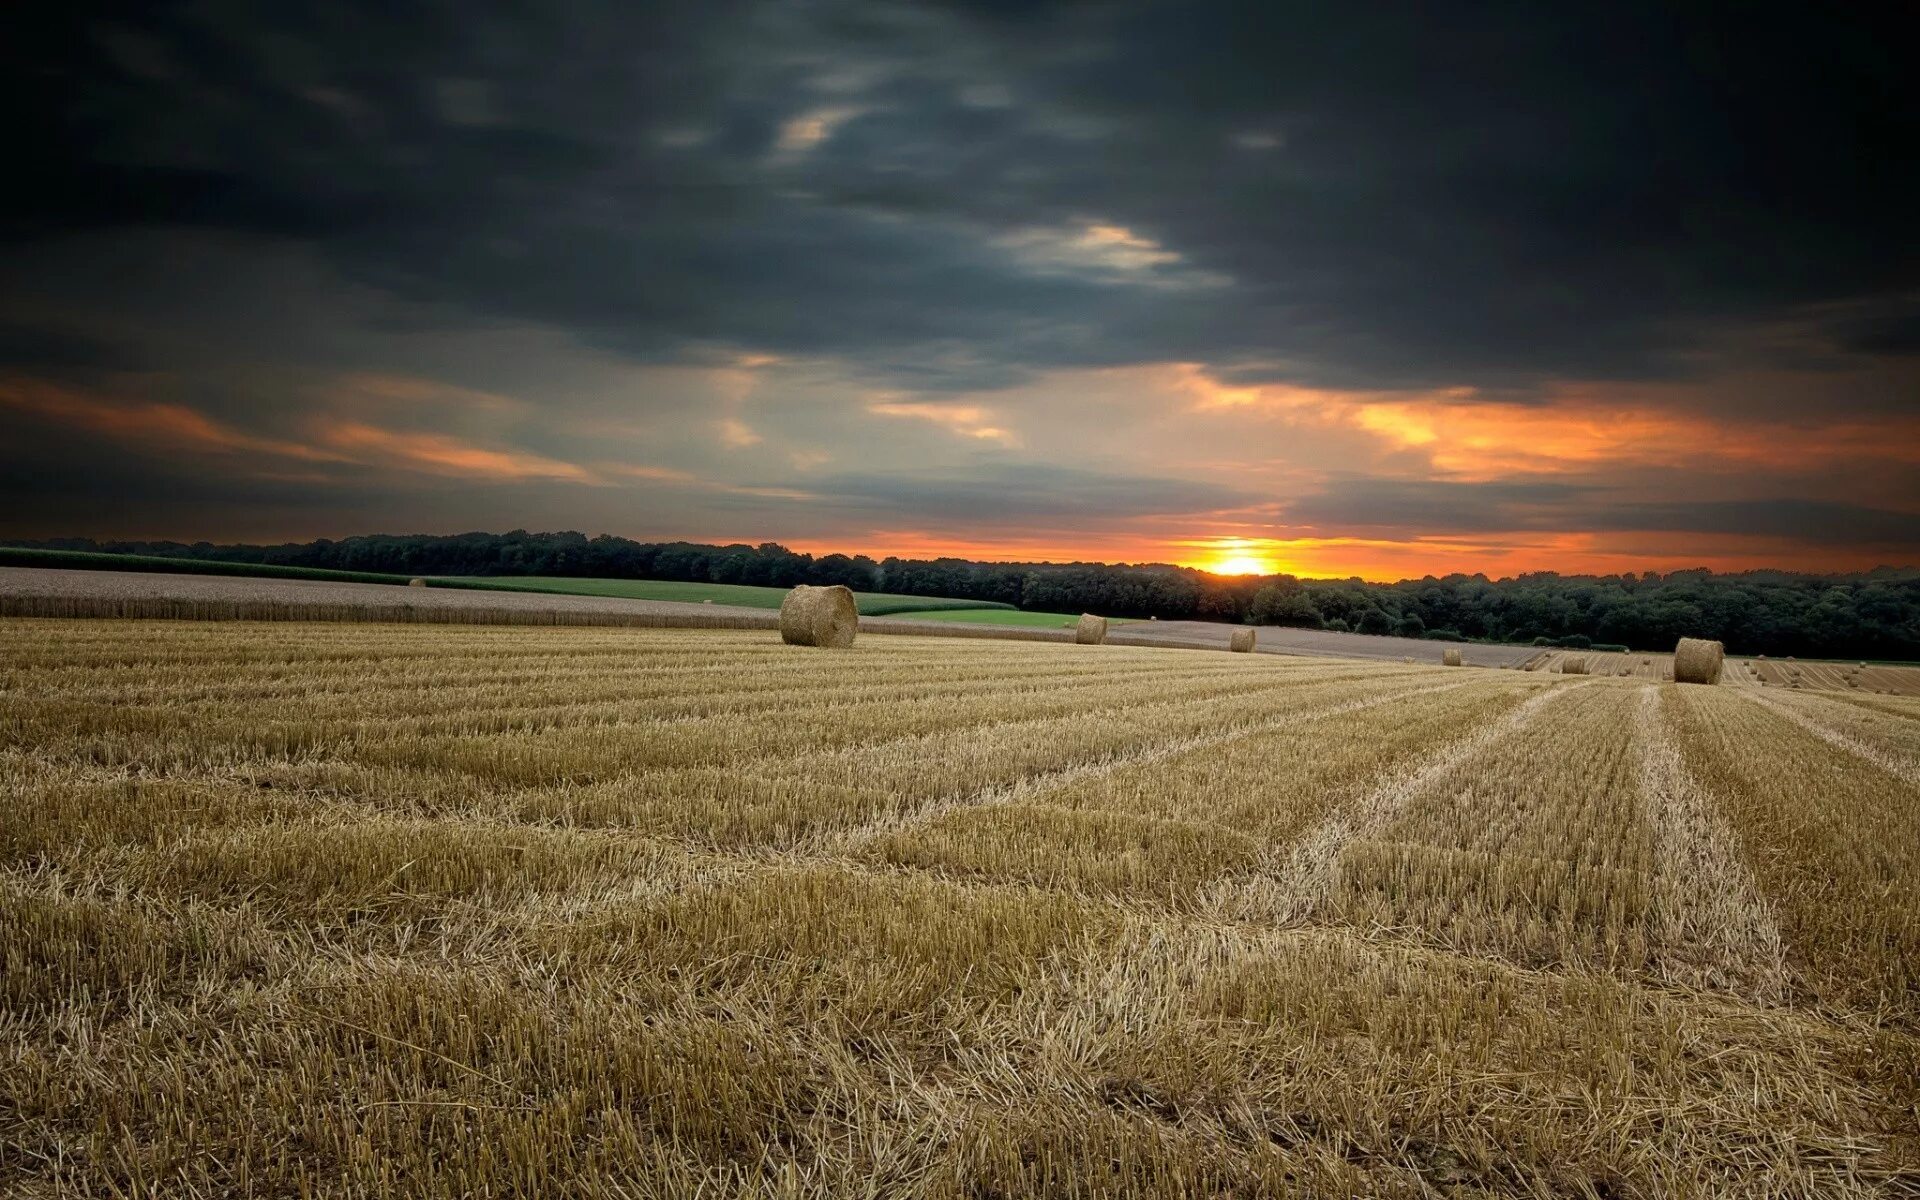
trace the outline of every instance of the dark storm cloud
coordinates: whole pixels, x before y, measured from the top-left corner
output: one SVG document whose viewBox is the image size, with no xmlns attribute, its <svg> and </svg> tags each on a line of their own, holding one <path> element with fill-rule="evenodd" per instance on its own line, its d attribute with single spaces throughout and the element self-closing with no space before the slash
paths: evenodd
<svg viewBox="0 0 1920 1200">
<path fill-rule="evenodd" d="M 1830 332 L 1834 344 L 1860 354 L 1910 357 L 1920 356 L 1920 298 L 1908 297 L 1866 306 L 1865 311 L 1851 313 L 1833 323 Z"/>
<path fill-rule="evenodd" d="M 1597 485 L 1548 482 L 1509 482 L 1391 481 L 1352 479 L 1333 482 L 1322 494 L 1286 505 L 1285 519 L 1337 532 L 1460 535 L 1578 530 L 1601 533 L 1684 533 L 1702 536 L 1763 536 L 1827 546 L 1894 548 L 1906 555 L 1920 548 L 1920 520 L 1914 513 L 1849 503 L 1793 498 L 1681 501 L 1646 501 L 1625 490 Z"/>
<path fill-rule="evenodd" d="M 1920 514 L 1853 504 L 1789 498 L 1681 503 L 1632 503 L 1595 512 L 1590 527 L 1599 530 L 1646 532 L 1680 532 L 1742 536 L 1768 536 L 1819 545 L 1874 547 L 1896 547 L 1910 555 L 1920 544 Z"/>
<path fill-rule="evenodd" d="M 71 372 L 116 371 L 134 369 L 144 360 L 130 347 L 73 330 L 0 319 L 0 365 L 54 377 Z"/>
<path fill-rule="evenodd" d="M 194 226 L 264 233 L 312 244 L 346 275 L 479 313 L 551 322 L 624 352 L 669 359 L 713 344 L 841 357 L 908 388 L 996 387 L 1044 367 L 1191 359 L 1235 373 L 1345 386 L 1471 384 L 1520 394 L 1548 378 L 1673 376 L 1732 329 L 1793 319 L 1804 307 L 1911 291 L 1920 273 L 1908 209 L 1917 179 L 1915 87 L 1895 37 L 1862 12 L 1821 20 L 1799 8 L 1682 13 L 1665 6 L 1379 9 L 1314 5 L 933 5 L 834 4 L 181 6 L 35 10 L 7 41 L 3 73 L 20 172 L 0 203 L 6 233 L 32 240 L 111 225 Z M 1862 354 L 1902 349 L 1912 333 L 1905 323 L 1838 340 Z M 1095 221 L 1128 231 L 1138 245 L 1077 241 Z"/>
</svg>

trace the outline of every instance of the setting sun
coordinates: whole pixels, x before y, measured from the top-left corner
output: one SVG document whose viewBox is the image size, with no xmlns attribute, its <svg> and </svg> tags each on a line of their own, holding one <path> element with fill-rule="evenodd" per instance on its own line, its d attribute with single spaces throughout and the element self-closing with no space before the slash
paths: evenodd
<svg viewBox="0 0 1920 1200">
<path fill-rule="evenodd" d="M 1271 553 L 1274 545 L 1268 539 L 1237 538 L 1203 538 L 1179 544 L 1193 550 L 1192 556 L 1174 559 L 1180 565 L 1223 576 L 1248 576 L 1277 574 L 1286 569 Z"/>
<path fill-rule="evenodd" d="M 1273 563 L 1265 559 L 1249 556 L 1236 556 L 1217 561 L 1203 568 L 1211 573 L 1221 575 L 1263 575 L 1276 573 L 1277 569 Z"/>
</svg>

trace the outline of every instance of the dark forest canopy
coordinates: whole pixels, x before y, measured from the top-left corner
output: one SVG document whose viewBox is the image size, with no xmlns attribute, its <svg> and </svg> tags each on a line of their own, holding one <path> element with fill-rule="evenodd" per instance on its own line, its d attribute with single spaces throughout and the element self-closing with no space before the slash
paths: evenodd
<svg viewBox="0 0 1920 1200">
<path fill-rule="evenodd" d="M 776 544 L 640 543 L 622 537 L 516 531 L 504 534 L 376 535 L 271 546 L 57 539 L 11 545 L 418 575 L 541 575 L 700 581 L 774 586 L 843 583 L 860 590 L 999 601 L 1038 611 L 1089 611 L 1114 616 L 1240 621 L 1451 639 L 1669 649 L 1680 635 L 1719 638 L 1733 653 L 1920 660 L 1920 570 L 1883 568 L 1865 574 L 1820 576 L 1770 570 L 1719 575 L 1705 570 L 1607 576 L 1564 576 L 1546 571 L 1498 580 L 1462 575 L 1379 584 L 1350 580 L 1304 580 L 1290 576 L 1228 577 L 1166 564 L 1000 563 L 804 554 Z"/>
</svg>

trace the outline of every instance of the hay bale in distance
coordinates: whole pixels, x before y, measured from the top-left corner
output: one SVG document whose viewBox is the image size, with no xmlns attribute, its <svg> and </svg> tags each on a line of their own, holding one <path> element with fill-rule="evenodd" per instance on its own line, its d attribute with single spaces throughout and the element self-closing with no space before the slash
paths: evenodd
<svg viewBox="0 0 1920 1200">
<path fill-rule="evenodd" d="M 419 588 L 424 588 L 428 586 L 427 580 L 421 577 L 410 578 L 408 586 Z"/>
<path fill-rule="evenodd" d="M 1448 648 L 1443 650 L 1442 657 L 1442 664 L 1451 667 L 1458 667 L 1463 665 L 1462 651 L 1456 648 Z"/>
<path fill-rule="evenodd" d="M 1561 674 L 1578 674 L 1583 675 L 1587 673 L 1587 659 L 1579 656 L 1570 656 L 1562 660 L 1561 667 Z"/>
<path fill-rule="evenodd" d="M 1075 627 L 1075 640 L 1076 644 L 1095 645 L 1103 644 L 1107 633 L 1107 619 L 1093 614 L 1081 614 Z"/>
<path fill-rule="evenodd" d="M 1720 641 L 1684 637 L 1678 640 L 1674 656 L 1674 680 L 1679 683 L 1715 684 L 1720 680 L 1724 659 L 1724 647 Z"/>
<path fill-rule="evenodd" d="M 1255 649 L 1256 631 L 1251 628 L 1239 628 L 1232 631 L 1230 642 L 1230 650 L 1234 652 L 1251 652 Z"/>
<path fill-rule="evenodd" d="M 784 599 L 780 611 L 780 628 L 783 641 L 788 644 L 830 648 L 847 648 L 853 643 L 858 624 L 857 608 L 851 590 L 843 585 L 824 586 L 801 585 L 792 589 Z"/>
</svg>

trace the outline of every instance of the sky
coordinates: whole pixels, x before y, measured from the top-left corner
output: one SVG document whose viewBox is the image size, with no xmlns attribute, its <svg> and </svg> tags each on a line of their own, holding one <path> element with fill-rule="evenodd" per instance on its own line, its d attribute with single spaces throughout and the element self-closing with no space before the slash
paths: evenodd
<svg viewBox="0 0 1920 1200">
<path fill-rule="evenodd" d="M 911 556 L 1130 561 L 1387 580 L 1428 574 L 1775 568 L 1832 571 L 1920 563 L 1920 75 L 1872 8 L 1561 5 L 775 2 L 196 3 L 30 6 L 0 41 L 0 90 L 15 171 L 0 203 L 0 536 L 266 540 L 528 528 Z"/>
</svg>

